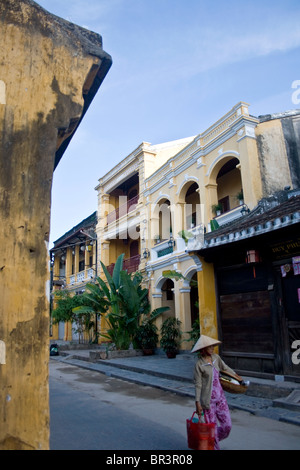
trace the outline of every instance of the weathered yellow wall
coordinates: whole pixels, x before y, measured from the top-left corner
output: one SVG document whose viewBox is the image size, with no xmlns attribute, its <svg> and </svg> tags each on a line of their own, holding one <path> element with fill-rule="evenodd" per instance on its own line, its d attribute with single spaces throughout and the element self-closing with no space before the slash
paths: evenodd
<svg viewBox="0 0 300 470">
<path fill-rule="evenodd" d="M 5 346 L 6 354 L 0 365 L 0 449 L 49 449 L 48 370 L 49 346 L 49 264 L 47 246 L 49 235 L 52 176 L 57 147 L 72 130 L 71 121 L 80 119 L 84 107 L 83 88 L 93 64 L 99 69 L 101 62 L 95 51 L 102 49 L 101 37 L 94 34 L 91 42 L 86 34 L 80 35 L 81 29 L 51 15 L 30 0 L 0 0 L 0 81 L 1 85 L 0 106 L 1 141 L 0 146 L 0 339 Z"/>
<path fill-rule="evenodd" d="M 256 132 L 258 152 L 261 169 L 263 194 L 264 197 L 273 194 L 277 191 L 283 190 L 287 186 L 293 186 L 290 173 L 289 162 L 287 156 L 286 146 L 280 119 L 276 119 L 261 123 L 256 127 Z"/>
</svg>

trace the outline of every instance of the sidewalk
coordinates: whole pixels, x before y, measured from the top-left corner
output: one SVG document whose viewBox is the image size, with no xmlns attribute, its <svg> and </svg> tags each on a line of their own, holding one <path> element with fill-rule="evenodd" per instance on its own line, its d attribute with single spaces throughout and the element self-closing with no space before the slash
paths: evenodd
<svg viewBox="0 0 300 470">
<path fill-rule="evenodd" d="M 125 357 L 116 359 L 92 360 L 94 350 L 60 350 L 59 356 L 52 356 L 51 359 L 77 366 L 112 377 L 145 386 L 154 387 L 183 396 L 194 397 L 193 371 L 196 358 L 190 354 L 180 354 L 174 359 L 169 359 L 163 354 L 156 354 L 152 356 L 145 356 Z M 300 383 L 260 379 L 252 377 L 242 377 L 246 380 L 250 380 L 250 384 L 247 394 L 240 395 L 226 394 L 230 409 L 237 409 L 249 412 L 258 416 L 262 416 L 300 426 Z"/>
</svg>

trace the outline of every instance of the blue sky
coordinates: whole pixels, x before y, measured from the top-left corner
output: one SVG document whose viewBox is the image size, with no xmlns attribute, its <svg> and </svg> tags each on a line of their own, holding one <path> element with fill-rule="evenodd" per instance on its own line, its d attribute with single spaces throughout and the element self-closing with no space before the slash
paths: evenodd
<svg viewBox="0 0 300 470">
<path fill-rule="evenodd" d="M 112 56 L 113 64 L 100 89 L 55 172 L 53 181 L 52 198 L 50 245 L 58 238 L 97 209 L 97 194 L 95 189 L 98 179 L 129 154 L 143 141 L 155 144 L 199 134 L 205 130 L 241 100 L 250 104 L 250 113 L 255 116 L 300 108 L 300 104 L 293 100 L 293 82 L 300 79 L 299 61 L 300 53 L 300 0 L 255 0 L 241 2 L 236 0 L 120 0 L 38 0 L 39 4 L 52 13 L 102 35 L 104 50 Z"/>
</svg>

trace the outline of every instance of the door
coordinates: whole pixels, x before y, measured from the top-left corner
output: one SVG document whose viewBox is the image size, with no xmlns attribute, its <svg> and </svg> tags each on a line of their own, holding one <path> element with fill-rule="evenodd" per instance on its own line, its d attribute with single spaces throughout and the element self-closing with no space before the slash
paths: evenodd
<svg viewBox="0 0 300 470">
<path fill-rule="evenodd" d="M 274 349 L 270 297 L 268 291 L 257 291 L 229 294 L 220 296 L 220 307 L 222 331 L 222 354 L 233 367 L 245 371 L 254 371 L 260 373 L 274 373 Z"/>
</svg>

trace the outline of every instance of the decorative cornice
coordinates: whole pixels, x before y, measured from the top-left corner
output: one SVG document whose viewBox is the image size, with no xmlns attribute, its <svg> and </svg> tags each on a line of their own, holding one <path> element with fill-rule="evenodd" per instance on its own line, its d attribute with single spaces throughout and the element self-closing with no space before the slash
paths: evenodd
<svg viewBox="0 0 300 470">
<path fill-rule="evenodd" d="M 166 184 L 173 178 L 186 171 L 197 161 L 197 168 L 200 168 L 206 164 L 201 159 L 236 135 L 239 134 L 239 141 L 246 137 L 255 138 L 255 128 L 259 122 L 259 120 L 249 115 L 247 103 L 240 102 L 228 113 L 203 133 L 195 137 L 193 141 L 188 144 L 185 148 L 172 157 L 156 171 L 145 180 L 147 188 L 146 196 L 152 194 Z M 233 154 L 238 154 L 235 150 Z"/>
</svg>

